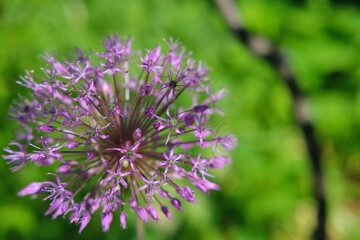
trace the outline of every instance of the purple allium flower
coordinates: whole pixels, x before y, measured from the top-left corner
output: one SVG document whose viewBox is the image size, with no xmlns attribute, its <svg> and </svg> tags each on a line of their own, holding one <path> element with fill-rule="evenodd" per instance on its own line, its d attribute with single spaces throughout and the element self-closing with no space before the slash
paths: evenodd
<svg viewBox="0 0 360 240">
<path fill-rule="evenodd" d="M 212 95 L 207 70 L 202 62 L 196 63 L 179 43 L 170 39 L 166 52 L 158 46 L 143 53 L 131 50 L 131 40 L 123 41 L 115 35 L 103 41 L 104 50 L 85 56 L 79 48 L 75 60 L 61 61 L 47 52 L 42 58 L 48 63 L 38 74 L 32 71 L 28 72 L 18 83 L 32 91 L 28 98 L 20 96 L 11 109 L 11 117 L 19 122 L 18 139 L 10 143 L 3 158 L 13 165 L 12 170 L 16 171 L 23 166 L 32 163 L 37 166 L 54 164 L 57 173 L 50 173 L 48 181 L 41 182 L 35 181 L 19 191 L 18 196 L 30 195 L 35 196 L 42 195 L 45 200 L 50 200 L 50 206 L 45 215 L 52 214 L 52 219 L 62 215 L 80 225 L 80 233 L 89 222 L 92 214 L 100 208 L 103 231 L 107 231 L 114 219 L 120 219 L 119 224 L 125 229 L 129 209 L 146 223 L 151 219 L 159 221 L 161 211 L 166 218 L 172 219 L 170 206 L 183 212 L 181 198 L 189 202 L 196 203 L 194 191 L 187 185 L 195 187 L 206 193 L 210 190 L 220 190 L 219 186 L 212 182 L 213 176 L 208 172 L 214 168 L 221 168 L 232 160 L 228 157 L 228 150 L 236 146 L 236 140 L 233 135 L 218 135 L 218 128 L 208 125 L 214 114 L 223 114 L 216 102 L 224 96 L 226 92 L 223 88 Z M 185 95 L 193 103 L 183 107 L 179 98 Z M 177 181 L 184 178 L 188 184 L 181 186 Z"/>
</svg>

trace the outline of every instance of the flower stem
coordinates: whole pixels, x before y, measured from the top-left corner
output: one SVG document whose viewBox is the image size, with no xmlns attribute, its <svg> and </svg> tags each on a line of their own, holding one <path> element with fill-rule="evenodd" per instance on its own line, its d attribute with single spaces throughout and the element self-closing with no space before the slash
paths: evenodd
<svg viewBox="0 0 360 240">
<path fill-rule="evenodd" d="M 145 235 L 144 226 L 142 221 L 138 215 L 136 213 L 135 217 L 136 215 L 135 219 L 137 220 L 135 220 L 136 224 L 136 230 L 137 240 L 143 240 L 145 239 Z"/>
</svg>

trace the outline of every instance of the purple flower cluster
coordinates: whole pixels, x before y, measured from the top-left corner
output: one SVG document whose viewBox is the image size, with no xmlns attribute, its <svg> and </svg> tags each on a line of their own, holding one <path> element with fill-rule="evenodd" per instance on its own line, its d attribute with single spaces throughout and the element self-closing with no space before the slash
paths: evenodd
<svg viewBox="0 0 360 240">
<path fill-rule="evenodd" d="M 172 219 L 169 204 L 181 211 L 183 210 L 180 198 L 195 204 L 195 194 L 188 185 L 182 186 L 177 183 L 182 179 L 204 192 L 221 189 L 218 185 L 209 180 L 215 177 L 208 172 L 214 168 L 221 168 L 232 161 L 227 156 L 229 150 L 237 144 L 233 135 L 219 136 L 217 127 L 208 125 L 214 114 L 223 114 L 216 104 L 225 94 L 224 89 L 214 93 L 210 90 L 208 71 L 201 62 L 196 63 L 179 43 L 169 39 L 167 52 L 162 52 L 160 46 L 142 53 L 132 52 L 131 47 L 131 40 L 122 41 L 115 35 L 103 41 L 104 50 L 85 56 L 80 49 L 71 60 L 60 61 L 55 55 L 46 54 L 42 57 L 47 63 L 40 73 L 29 72 L 17 83 L 33 91 L 28 98 L 20 96 L 11 109 L 11 116 L 21 124 L 16 141 L 10 143 L 3 158 L 13 165 L 13 172 L 31 162 L 39 166 L 52 164 L 56 166 L 56 173 L 49 173 L 53 181 L 33 182 L 21 190 L 17 195 L 45 195 L 44 200 L 50 200 L 50 206 L 45 214 L 55 218 L 61 215 L 69 217 L 70 221 L 80 225 L 79 233 L 85 228 L 94 212 L 101 208 L 101 220 L 103 231 L 107 231 L 115 214 L 119 217 L 121 226 L 125 229 L 129 210 L 133 211 L 147 223 L 149 218 L 157 221 L 159 217 L 158 211 L 162 212 L 167 218 Z M 188 102 L 189 107 L 181 107 L 180 102 Z"/>
</svg>

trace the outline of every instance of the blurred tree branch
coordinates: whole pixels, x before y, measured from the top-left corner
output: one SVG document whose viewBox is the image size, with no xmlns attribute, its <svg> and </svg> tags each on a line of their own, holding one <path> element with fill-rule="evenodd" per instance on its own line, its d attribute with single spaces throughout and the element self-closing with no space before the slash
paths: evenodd
<svg viewBox="0 0 360 240">
<path fill-rule="evenodd" d="M 278 73 L 291 94 L 292 99 L 294 106 L 294 111 L 296 120 L 301 128 L 304 135 L 310 162 L 313 174 L 313 181 L 314 195 L 317 202 L 317 225 L 312 237 L 316 240 L 326 240 L 326 201 L 324 192 L 324 188 L 320 149 L 315 137 L 314 127 L 306 110 L 306 100 L 304 95 L 298 85 L 295 77 L 285 57 L 276 46 L 269 41 L 259 36 L 254 35 L 244 28 L 239 12 L 235 3 L 231 0 L 215 0 L 218 6 L 225 18 L 231 30 L 236 36 L 253 54 L 266 60 Z"/>
</svg>

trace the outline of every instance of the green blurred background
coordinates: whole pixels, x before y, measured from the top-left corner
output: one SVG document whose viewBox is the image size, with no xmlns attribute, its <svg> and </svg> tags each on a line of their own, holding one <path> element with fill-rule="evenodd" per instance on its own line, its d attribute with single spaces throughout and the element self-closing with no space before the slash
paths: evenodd
<svg viewBox="0 0 360 240">
<path fill-rule="evenodd" d="M 151 222 L 146 228 L 147 239 L 195 239 L 296 240 L 309 239 L 314 228 L 316 210 L 311 187 L 312 176 L 302 135 L 294 120 L 291 99 L 287 89 L 274 70 L 262 60 L 255 57 L 237 41 L 228 29 L 212 0 L 132 0 L 65 0 L 61 1 L 43 0 L 0 0 L 0 148 L 4 148 L 12 138 L 15 125 L 7 120 L 9 105 L 19 92 L 25 92 L 14 82 L 29 69 L 38 70 L 44 64 L 38 56 L 46 50 L 55 51 L 60 58 L 66 57 L 77 45 L 85 50 L 101 48 L 100 42 L 106 34 L 116 33 L 134 38 L 134 49 L 152 48 L 170 36 L 177 38 L 193 53 L 194 58 L 205 61 L 212 70 L 211 77 L 217 90 L 225 86 L 229 91 L 228 97 L 220 103 L 226 114 L 224 131 L 233 132 L 238 138 L 239 146 L 232 152 L 233 164 L 220 171 L 215 171 L 216 180 L 222 187 L 222 191 L 212 193 L 208 196 L 196 191 L 198 204 L 183 203 L 184 213 L 173 212 L 175 221 L 160 220 L 158 224 Z M 310 0 L 306 1 L 252 0 L 238 0 L 246 27 L 253 32 L 264 36 L 275 43 L 288 57 L 300 86 L 307 94 L 318 139 L 322 149 L 328 209 L 327 231 L 331 239 L 360 239 L 360 107 L 360 6 L 354 1 Z M 49 202 L 17 197 L 16 193 L 29 182 L 43 180 L 48 169 L 31 166 L 12 174 L 4 161 L 0 161 L 0 239 L 8 240 L 33 239 L 136 239 L 132 216 L 125 231 L 120 228 L 118 219 L 114 219 L 109 232 L 101 233 L 100 214 L 95 215 L 88 226 L 80 236 L 77 232 L 78 227 L 61 218 L 53 220 L 43 215 Z"/>
</svg>

